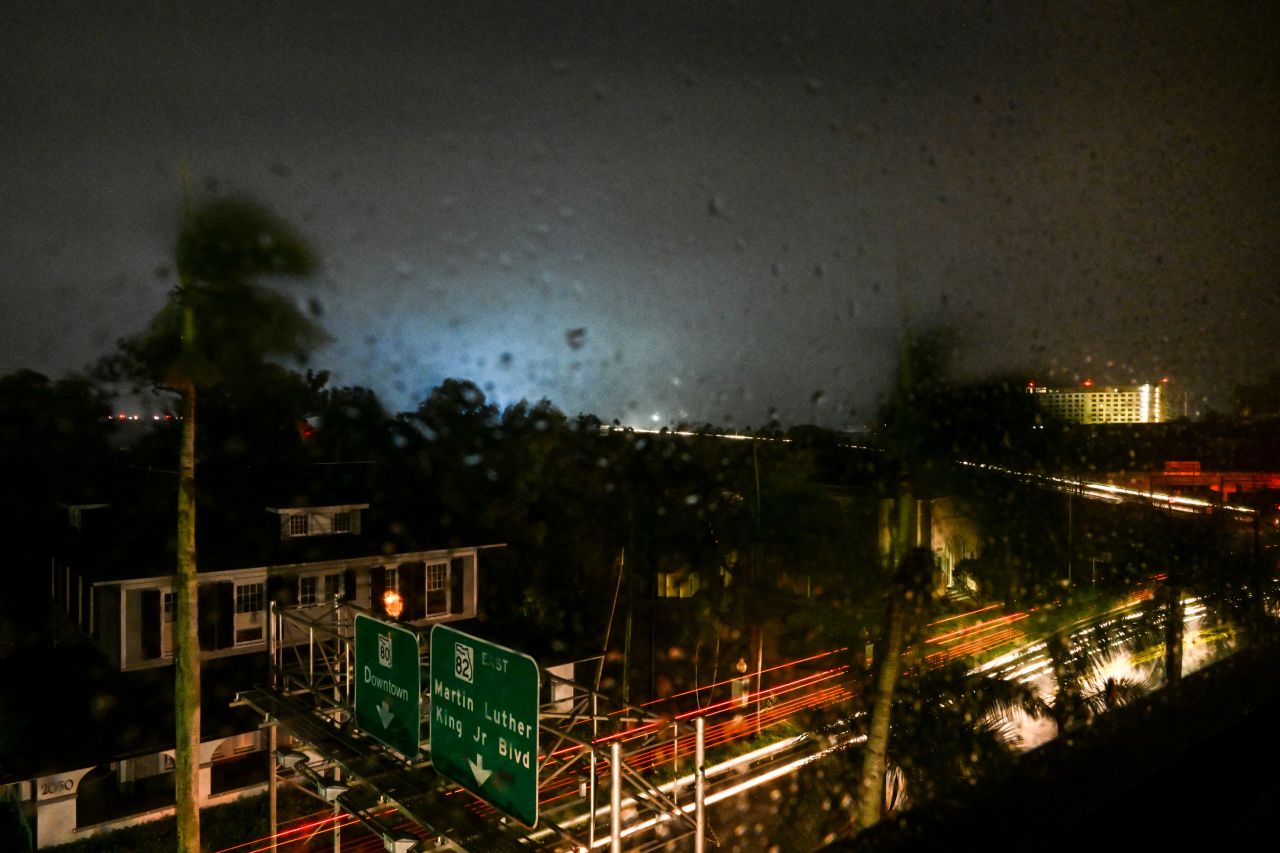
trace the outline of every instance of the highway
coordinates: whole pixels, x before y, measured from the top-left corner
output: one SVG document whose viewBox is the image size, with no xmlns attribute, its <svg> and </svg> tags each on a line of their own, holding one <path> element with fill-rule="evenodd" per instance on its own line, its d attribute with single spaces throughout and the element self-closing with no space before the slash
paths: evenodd
<svg viewBox="0 0 1280 853">
<path fill-rule="evenodd" d="M 598 739 L 595 745 L 605 756 L 612 741 L 643 748 L 628 750 L 628 767 L 661 783 L 656 787 L 688 815 L 693 809 L 694 719 L 703 717 L 708 755 L 707 804 L 713 816 L 742 815 L 736 800 L 746 801 L 756 791 L 774 792 L 780 780 L 812 768 L 824 758 L 856 746 L 860 740 L 838 726 L 822 735 L 796 733 L 796 721 L 824 709 L 838 709 L 852 698 L 859 679 L 849 677 L 846 649 L 837 648 L 774 664 L 745 678 L 739 676 L 661 698 L 645 706 L 662 722 L 646 722 Z M 915 654 L 927 666 L 987 656 L 973 671 L 1032 685 L 1046 700 L 1054 694 L 1052 666 L 1043 641 L 1024 634 L 1029 613 L 1006 613 L 997 605 L 988 605 L 931 622 Z M 580 836 L 588 819 L 581 772 L 555 773 L 559 764 L 573 762 L 582 749 L 566 746 L 543 757 L 540 776 L 549 780 L 539 791 L 540 812 Z M 342 851 L 383 850 L 383 841 L 359 825 L 354 818 L 325 809 L 282 827 L 276 839 L 278 851 L 311 850 L 322 839 L 331 839 L 335 822 L 342 828 Z M 1111 609 L 1080 620 L 1069 634 L 1073 652 L 1089 654 L 1099 625 L 1114 631 L 1139 618 L 1148 589 Z M 627 801 L 623 805 L 627 849 L 662 843 L 664 838 L 689 828 L 672 816 L 640 817 Z M 1207 635 L 1201 630 L 1204 608 L 1200 601 L 1184 600 L 1187 646 L 1184 667 L 1188 674 L 1208 660 L 1224 637 Z M 1113 653 L 1109 649 L 1103 677 L 1146 679 L 1159 664 L 1159 651 Z M 1039 746 L 1056 735 L 1052 722 L 1020 716 L 1014 721 L 1023 750 Z M 597 834 L 589 849 L 608 849 L 608 809 L 597 809 Z M 221 853 L 264 853 L 272 848 L 268 837 Z M 397 821 L 390 807 L 384 815 L 389 825 L 409 836 L 417 833 L 408 820 Z M 544 829 L 529 837 L 554 849 L 570 849 Z M 497 819 L 491 808 L 458 790 L 470 810 Z M 761 686 L 734 696 L 735 681 Z M 711 695 L 712 687 L 721 700 L 698 703 L 697 697 Z M 599 778 L 608 780 L 607 758 Z M 713 820 L 711 830 L 727 831 Z M 741 746 L 754 739 L 754 749 Z M 670 735 L 656 730 L 669 727 Z"/>
</svg>

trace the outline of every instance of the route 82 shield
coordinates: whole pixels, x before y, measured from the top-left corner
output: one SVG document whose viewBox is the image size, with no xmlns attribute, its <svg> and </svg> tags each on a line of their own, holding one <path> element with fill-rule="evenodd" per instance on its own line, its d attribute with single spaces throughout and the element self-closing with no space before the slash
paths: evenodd
<svg viewBox="0 0 1280 853">
<path fill-rule="evenodd" d="M 454 668 L 454 673 L 456 677 L 468 683 L 474 683 L 473 648 L 462 643 L 455 643 Z"/>
</svg>

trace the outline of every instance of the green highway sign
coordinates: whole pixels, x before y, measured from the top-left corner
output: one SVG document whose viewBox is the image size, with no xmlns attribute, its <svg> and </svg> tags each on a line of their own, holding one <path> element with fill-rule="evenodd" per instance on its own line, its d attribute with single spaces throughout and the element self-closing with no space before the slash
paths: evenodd
<svg viewBox="0 0 1280 853">
<path fill-rule="evenodd" d="M 430 745 L 432 762 L 437 771 L 507 815 L 532 828 L 538 821 L 538 724 L 540 673 L 534 658 L 437 623 L 430 634 Z"/>
<path fill-rule="evenodd" d="M 358 613 L 355 620 L 355 721 L 357 728 L 410 759 L 417 758 L 420 746 L 420 727 L 421 671 L 417 634 L 411 630 Z"/>
</svg>

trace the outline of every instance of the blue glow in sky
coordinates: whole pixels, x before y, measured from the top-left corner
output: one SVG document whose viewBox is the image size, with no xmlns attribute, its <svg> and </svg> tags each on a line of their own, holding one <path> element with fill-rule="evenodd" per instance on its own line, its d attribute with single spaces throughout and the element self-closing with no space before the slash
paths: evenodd
<svg viewBox="0 0 1280 853">
<path fill-rule="evenodd" d="M 11 10 L 0 34 L 0 107 L 7 121 L 0 143 L 1 369 L 76 370 L 140 327 L 164 300 L 184 162 L 204 193 L 239 191 L 258 197 L 315 239 L 325 271 L 299 298 L 317 298 L 335 342 L 313 360 L 341 382 L 371 385 L 394 408 L 408 408 L 445 375 L 471 378 L 501 402 L 546 396 L 565 410 L 624 420 L 759 425 L 771 418 L 851 427 L 867 422 L 890 379 L 902 324 L 954 328 L 962 372 L 1124 382 L 1166 375 L 1219 406 L 1271 356 L 1280 309 L 1275 199 L 1280 197 L 1280 28 L 1266 3 L 1224 15 L 1191 5 L 1132 10 L 1104 1 L 992 7 L 978 3 L 664 3 L 505 2 L 349 4 L 230 0 L 207 7 L 31 4 Z"/>
</svg>

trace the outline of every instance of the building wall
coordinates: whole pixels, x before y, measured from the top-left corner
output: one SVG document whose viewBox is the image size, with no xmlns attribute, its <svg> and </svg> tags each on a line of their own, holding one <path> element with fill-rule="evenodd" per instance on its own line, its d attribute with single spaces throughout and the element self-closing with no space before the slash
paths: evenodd
<svg viewBox="0 0 1280 853">
<path fill-rule="evenodd" d="M 935 579 L 939 589 L 944 590 L 952 585 L 955 566 L 963 559 L 975 557 L 981 540 L 978 524 L 962 501 L 953 497 L 932 498 L 926 511 L 923 507 L 914 514 L 918 524 L 928 524 L 928 534 L 923 530 L 918 531 L 922 548 L 926 543 L 932 554 L 937 571 Z M 878 540 L 880 558 L 887 566 L 892 557 L 892 527 L 897 521 L 892 498 L 880 501 Z"/>
<path fill-rule="evenodd" d="M 1134 386 L 1096 386 L 1065 388 L 1053 388 L 1032 386 L 1027 389 L 1045 411 L 1066 421 L 1085 424 L 1104 423 L 1158 423 L 1168 419 L 1164 404 L 1163 386 L 1159 383 Z"/>
<path fill-rule="evenodd" d="M 108 661 L 118 669 L 122 668 L 121 643 L 123 635 L 121 628 L 122 600 L 121 590 L 113 587 L 97 587 L 94 591 L 94 603 L 95 613 L 94 624 L 98 647 Z"/>
<path fill-rule="evenodd" d="M 266 613 L 272 602 L 283 607 L 299 607 L 300 577 L 315 578 L 315 608 L 333 606 L 325 591 L 325 577 L 340 577 L 343 598 L 382 615 L 382 596 L 391 569 L 401 578 L 410 577 L 423 587 L 405 598 L 423 609 L 421 617 L 406 619 L 417 625 L 471 618 L 477 613 L 478 577 L 476 548 L 409 553 L 378 557 L 201 573 L 199 577 L 202 658 L 207 659 L 264 651 L 266 644 Z M 171 665 L 172 655 L 160 638 L 164 594 L 173 590 L 170 576 L 103 582 L 93 585 L 94 627 L 92 635 L 103 655 L 123 671 Z M 261 611 L 236 614 L 236 589 L 251 584 L 262 584 Z M 429 587 L 428 566 L 447 566 L 444 590 Z M 244 641 L 238 632 L 261 625 L 260 638 Z M 286 635 L 285 643 L 305 642 L 305 636 Z"/>
<path fill-rule="evenodd" d="M 957 498 L 947 497 L 933 501 L 932 516 L 931 547 L 940 570 L 942 586 L 953 586 L 955 568 L 961 560 L 978 556 L 981 531 L 975 518 L 968 512 L 968 508 Z"/>
<path fill-rule="evenodd" d="M 36 848 L 50 847 L 171 816 L 174 812 L 174 805 L 152 808 L 86 825 L 83 820 L 82 797 L 92 796 L 88 786 L 82 784 L 90 773 L 106 770 L 107 765 L 78 768 L 41 777 L 22 783 L 24 799 L 34 799 Z M 200 750 L 199 789 L 199 804 L 201 808 L 225 803 L 266 790 L 266 780 L 213 795 L 211 782 L 215 755 L 226 751 L 225 746 L 259 734 L 255 730 L 227 738 L 220 738 L 202 742 Z M 172 771 L 172 750 L 112 762 L 109 767 L 120 781 L 130 782 Z M 260 739 L 255 739 L 256 751 L 265 755 Z"/>
</svg>

